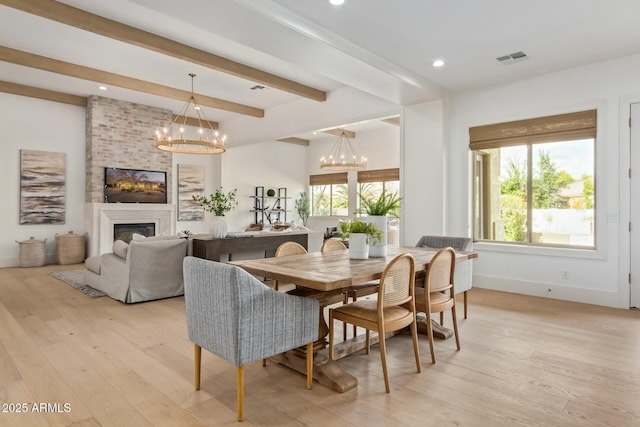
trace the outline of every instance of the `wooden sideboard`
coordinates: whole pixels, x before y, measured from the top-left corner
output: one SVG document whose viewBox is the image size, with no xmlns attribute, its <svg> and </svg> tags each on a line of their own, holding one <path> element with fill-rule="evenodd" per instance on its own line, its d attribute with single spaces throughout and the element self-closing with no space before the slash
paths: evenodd
<svg viewBox="0 0 640 427">
<path fill-rule="evenodd" d="M 298 243 L 308 249 L 308 233 L 283 232 L 279 233 L 257 234 L 251 237 L 239 237 L 219 239 L 207 239 L 193 238 L 193 256 L 209 260 L 220 261 L 231 261 L 234 254 L 256 252 L 263 251 L 265 258 L 274 256 L 276 250 L 281 243 L 288 241 L 293 241 Z"/>
</svg>

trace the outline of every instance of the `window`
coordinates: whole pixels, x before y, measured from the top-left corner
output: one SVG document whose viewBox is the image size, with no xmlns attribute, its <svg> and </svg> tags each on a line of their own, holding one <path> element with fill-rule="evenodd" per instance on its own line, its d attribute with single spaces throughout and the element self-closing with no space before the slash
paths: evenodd
<svg viewBox="0 0 640 427">
<path fill-rule="evenodd" d="M 596 111 L 592 110 L 555 116 L 470 128 L 470 145 L 474 158 L 473 185 L 474 239 L 548 246 L 582 247 L 595 248 L 595 157 Z"/>
<path fill-rule="evenodd" d="M 349 214 L 348 209 L 348 179 L 346 171 L 345 173 L 340 173 L 317 175 L 310 175 L 311 216 L 345 216 Z"/>
<path fill-rule="evenodd" d="M 358 202 L 360 199 L 360 195 L 368 199 L 377 199 L 384 190 L 391 194 L 398 193 L 399 195 L 399 168 L 393 168 L 391 169 L 384 169 L 364 171 L 358 171 Z"/>
</svg>

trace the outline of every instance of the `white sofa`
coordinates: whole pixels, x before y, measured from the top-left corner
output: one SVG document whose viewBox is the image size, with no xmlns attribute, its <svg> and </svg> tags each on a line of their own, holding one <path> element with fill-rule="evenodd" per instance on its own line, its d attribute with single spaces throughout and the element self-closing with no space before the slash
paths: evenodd
<svg viewBox="0 0 640 427">
<path fill-rule="evenodd" d="M 85 264 L 87 268 L 84 278 L 85 283 L 115 299 L 125 303 L 132 303 L 184 295 L 183 270 L 182 266 L 184 258 L 187 254 L 187 240 L 179 237 L 152 237 L 141 240 L 133 240 L 128 244 L 122 241 L 115 241 L 113 247 L 113 252 L 89 258 Z"/>
</svg>

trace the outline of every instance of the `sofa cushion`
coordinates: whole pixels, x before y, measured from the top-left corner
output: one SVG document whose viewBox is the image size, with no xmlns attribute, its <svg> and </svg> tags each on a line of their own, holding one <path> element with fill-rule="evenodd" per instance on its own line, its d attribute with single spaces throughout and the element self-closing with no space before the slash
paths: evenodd
<svg viewBox="0 0 640 427">
<path fill-rule="evenodd" d="M 116 240 L 115 242 L 114 240 L 112 252 L 119 257 L 126 260 L 129 247 L 129 244 L 121 240 Z"/>
</svg>

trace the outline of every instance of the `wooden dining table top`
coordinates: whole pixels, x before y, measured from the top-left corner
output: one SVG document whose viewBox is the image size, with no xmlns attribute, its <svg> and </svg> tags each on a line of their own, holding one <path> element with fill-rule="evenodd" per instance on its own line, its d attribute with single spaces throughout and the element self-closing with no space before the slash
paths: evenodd
<svg viewBox="0 0 640 427">
<path fill-rule="evenodd" d="M 385 267 L 394 257 L 402 253 L 409 253 L 415 258 L 416 272 L 426 270 L 429 263 L 437 251 L 436 249 L 416 247 L 398 247 L 388 246 L 386 257 L 370 257 L 364 260 L 356 259 L 350 259 L 348 250 L 323 253 L 319 252 L 297 255 L 261 259 L 233 261 L 229 263 L 240 267 L 254 275 L 291 283 L 308 288 L 326 292 L 335 290 L 366 282 L 380 278 Z M 476 258 L 478 253 L 472 252 L 456 252 L 456 262 Z"/>
</svg>

